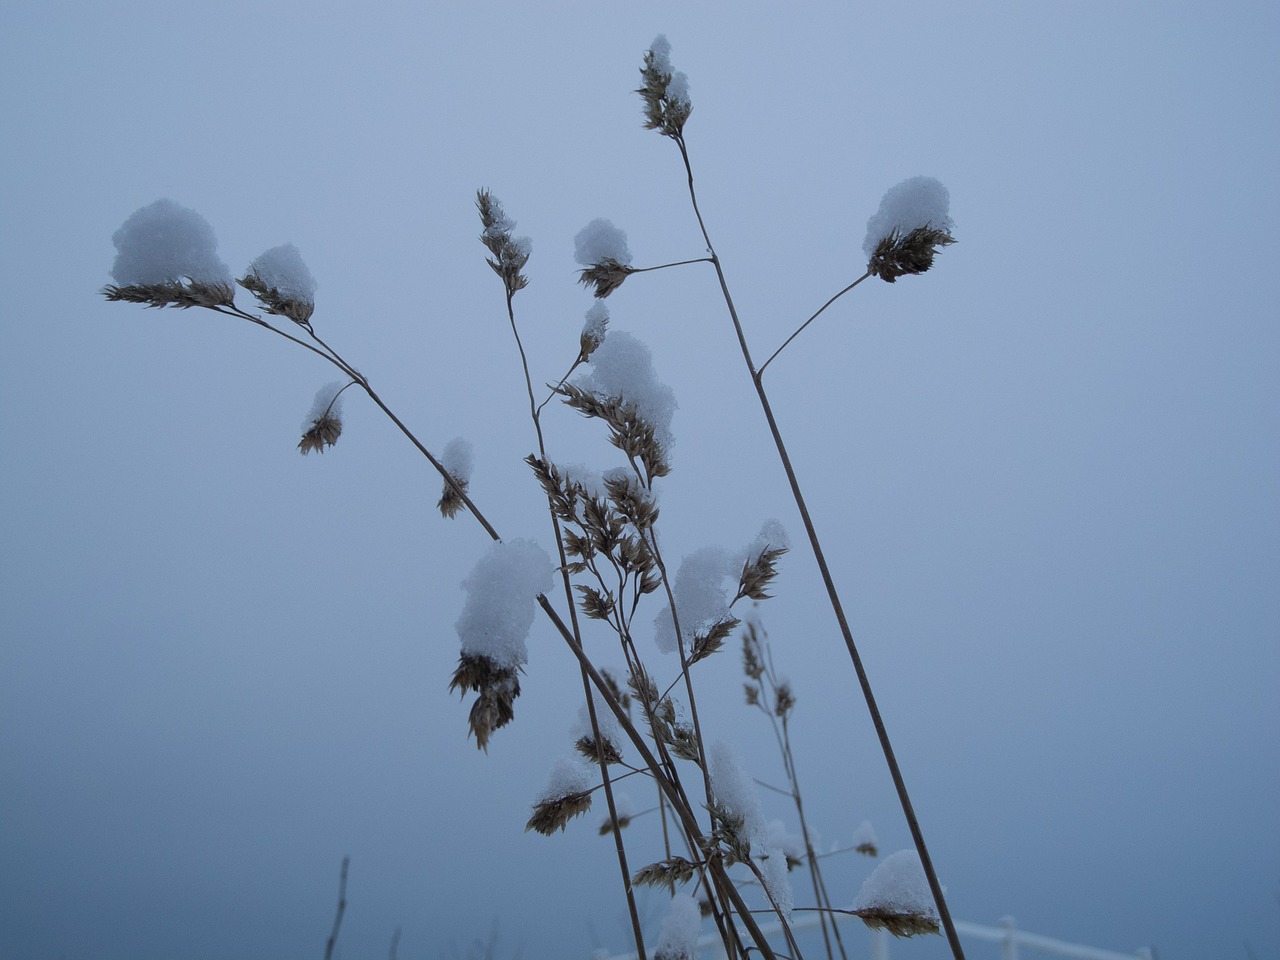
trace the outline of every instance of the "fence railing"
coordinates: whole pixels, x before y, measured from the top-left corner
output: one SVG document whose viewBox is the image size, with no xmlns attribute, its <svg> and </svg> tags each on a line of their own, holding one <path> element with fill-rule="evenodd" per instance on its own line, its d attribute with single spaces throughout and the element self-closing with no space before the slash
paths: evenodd
<svg viewBox="0 0 1280 960">
<path fill-rule="evenodd" d="M 1032 956 L 1045 954 L 1077 960 L 1155 960 L 1151 948 L 1138 948 L 1130 952 L 1121 952 L 1068 942 L 1020 930 L 1012 916 L 1004 916 L 996 927 L 961 921 L 953 922 L 961 939 L 984 941 L 999 944 L 1001 948 L 1001 960 L 1023 960 L 1020 950 L 1024 947 Z M 890 935 L 882 929 L 870 931 L 869 960 L 890 960 Z M 718 934 L 703 935 L 698 942 L 700 956 L 708 960 L 724 957 L 723 945 Z M 819 926 L 821 920 L 815 912 L 796 917 L 790 925 L 794 933 Z M 635 952 L 597 958 L 601 960 L 638 960 Z M 762 931 L 768 935 L 782 932 L 779 924 L 762 926 Z M 858 919 L 847 914 L 833 914 L 834 921 L 842 922 Z"/>
</svg>

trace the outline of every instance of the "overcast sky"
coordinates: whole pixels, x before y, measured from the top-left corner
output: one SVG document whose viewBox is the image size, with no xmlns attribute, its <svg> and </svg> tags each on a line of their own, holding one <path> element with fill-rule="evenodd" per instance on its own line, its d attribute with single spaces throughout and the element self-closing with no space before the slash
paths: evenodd
<svg viewBox="0 0 1280 960">
<path fill-rule="evenodd" d="M 398 926 L 401 958 L 453 957 L 497 929 L 497 960 L 546 960 L 628 948 L 624 900 L 594 813 L 551 840 L 522 831 L 531 800 L 569 744 L 581 686 L 564 646 L 538 622 L 516 718 L 482 755 L 466 737 L 466 705 L 448 695 L 465 574 L 488 543 L 476 523 L 438 517 L 439 479 L 373 406 L 349 395 L 343 438 L 324 457 L 297 455 L 298 426 L 330 369 L 289 343 L 226 317 L 104 303 L 116 229 L 136 208 L 166 196 L 208 217 L 234 272 L 270 246 L 295 242 L 320 284 L 315 324 L 434 450 L 461 434 L 476 444 L 475 498 L 504 536 L 550 540 L 544 503 L 521 458 L 534 447 L 499 283 L 484 263 L 473 192 L 488 186 L 533 242 L 529 287 L 515 301 L 536 382 L 557 380 L 573 357 L 589 295 L 574 284 L 573 234 L 597 216 L 626 228 L 637 266 L 703 256 L 675 144 L 642 128 L 637 66 L 655 34 L 666 33 L 695 105 L 686 131 L 705 215 L 755 354 L 766 355 L 827 298 L 862 273 L 864 226 L 888 186 L 922 173 L 948 185 L 958 241 L 927 276 L 865 283 L 830 309 L 769 368 L 768 383 L 955 915 L 1122 951 L 1153 944 L 1162 960 L 1280 958 L 1280 334 L 1275 293 L 1280 9 L 1273 3 L 860 4 L 390 4 L 13 1 L 0 11 L 0 395 L 6 431 L 0 548 L 0 957 L 58 960 L 318 958 L 324 952 L 343 854 L 353 858 L 341 957 L 383 957 Z M 661 483 L 664 546 L 676 558 L 711 543 L 737 549 L 771 516 L 801 532 L 711 271 L 703 264 L 634 277 L 610 299 L 612 327 L 641 337 L 677 398 L 672 475 Z M 799 700 L 794 725 L 808 811 L 829 845 L 871 819 L 887 853 L 911 843 L 810 556 L 797 548 L 761 615 Z M 765 781 L 783 778 L 765 723 L 744 706 L 734 650 L 704 664 L 705 717 Z M 604 467 L 618 462 L 599 426 L 557 409 L 546 424 L 553 457 Z M 850 855 L 829 860 L 834 899 L 851 901 L 872 863 Z M 660 856 L 652 817 L 633 832 L 633 863 Z M 939 938 L 893 956 L 944 955 Z M 601 635 L 592 648 L 606 666 L 621 662 Z"/>
</svg>

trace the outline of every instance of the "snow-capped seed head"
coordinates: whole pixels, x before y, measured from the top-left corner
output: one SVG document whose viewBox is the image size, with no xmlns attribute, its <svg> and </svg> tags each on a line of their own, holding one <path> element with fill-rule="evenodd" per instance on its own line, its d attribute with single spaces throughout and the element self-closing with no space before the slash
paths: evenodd
<svg viewBox="0 0 1280 960">
<path fill-rule="evenodd" d="M 237 281 L 252 293 L 269 313 L 288 317 L 301 325 L 308 322 L 314 310 L 316 283 L 294 244 L 285 244 L 268 250 L 251 262 L 245 276 Z"/>
<path fill-rule="evenodd" d="M 323 453 L 326 447 L 335 445 L 342 431 L 342 391 L 350 384 L 337 381 L 325 384 L 317 391 L 311 409 L 302 424 L 303 433 L 298 447 L 303 456 L 312 451 Z"/>
<path fill-rule="evenodd" d="M 473 468 L 474 460 L 472 443 L 464 438 L 458 436 L 445 447 L 440 459 L 441 464 L 452 479 L 452 483 L 445 480 L 441 497 L 436 505 L 444 518 L 453 518 L 465 503 L 461 495 L 467 491 Z"/>
<path fill-rule="evenodd" d="M 670 58 L 671 47 L 664 34 L 655 38 L 646 54 L 641 69 L 642 85 L 637 91 L 645 103 L 646 129 L 656 129 L 667 137 L 679 138 L 692 109 L 688 80 L 684 74 L 673 69 Z"/>
<path fill-rule="evenodd" d="M 852 906 L 852 912 L 863 920 L 870 928 L 884 928 L 897 937 L 910 936 L 922 933 L 937 933 L 939 929 L 939 914 L 927 881 L 919 855 L 916 850 L 902 850 L 884 859 L 864 883 Z"/>
<path fill-rule="evenodd" d="M 577 760 L 560 759 L 552 769 L 546 786 L 534 804 L 533 812 L 525 828 L 548 836 L 566 828 L 568 821 L 588 811 L 592 801 L 591 792 L 595 785 L 596 769 Z"/>
<path fill-rule="evenodd" d="M 586 361 L 604 341 L 609 317 L 608 307 L 598 299 L 585 314 L 585 321 L 580 336 L 580 353 L 579 360 Z"/>
<path fill-rule="evenodd" d="M 898 276 L 924 273 L 930 268 L 939 249 L 955 242 L 952 236 L 954 225 L 949 214 L 949 194 L 945 186 L 933 177 L 917 176 L 899 183 L 885 193 L 878 211 L 869 220 L 863 249 L 868 258 L 868 270 L 888 282 L 894 282 Z"/>
<path fill-rule="evenodd" d="M 479 239 L 493 255 L 486 261 L 503 282 L 509 296 L 527 285 L 528 279 L 522 272 L 531 254 L 532 241 L 527 237 L 511 237 L 516 222 L 508 217 L 499 201 L 485 188 L 477 192 L 476 206 L 482 222 L 482 232 Z"/>
<path fill-rule="evenodd" d="M 116 282 L 101 291 L 108 300 L 139 303 L 152 307 L 213 307 L 231 305 L 234 301 L 234 288 L 229 269 L 216 255 L 216 238 L 210 225 L 201 215 L 168 199 L 161 199 L 134 212 L 112 236 L 117 252 L 111 272 Z"/>
<path fill-rule="evenodd" d="M 596 218 L 583 227 L 575 236 L 575 261 L 585 267 L 607 260 L 612 260 L 623 265 L 628 265 L 633 261 L 628 245 L 626 233 L 606 218 Z"/>
</svg>

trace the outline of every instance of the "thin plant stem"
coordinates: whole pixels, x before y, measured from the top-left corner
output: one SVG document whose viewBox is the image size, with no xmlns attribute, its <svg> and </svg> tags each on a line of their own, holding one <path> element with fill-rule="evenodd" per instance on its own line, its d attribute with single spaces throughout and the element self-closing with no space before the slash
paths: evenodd
<svg viewBox="0 0 1280 960">
<path fill-rule="evenodd" d="M 669 263 L 648 267 L 637 268 L 627 267 L 629 273 L 649 272 L 667 268 L 698 263 L 711 262 L 711 258 L 706 257 L 705 257 Z"/>
<path fill-rule="evenodd" d="M 759 368 L 755 373 L 757 379 L 763 376 L 765 370 L 773 360 L 821 314 L 838 299 L 872 275 L 869 269 L 867 272 L 840 291 L 832 297 L 797 329 L 787 339 Z"/>
<path fill-rule="evenodd" d="M 339 897 L 333 927 L 325 947 L 324 960 L 331 960 L 346 906 L 346 890 L 350 856 L 344 856 L 340 871 Z"/>
<path fill-rule="evenodd" d="M 580 667 L 581 678 L 591 731 L 596 748 L 596 756 L 611 822 L 613 826 L 614 843 L 629 913 L 638 960 L 646 960 L 646 953 L 623 836 L 619 824 L 615 799 L 608 763 L 601 745 L 602 736 L 596 712 L 595 700 L 586 671 Z M 507 288 L 506 303 L 509 322 L 519 353 L 530 406 L 530 416 L 535 432 L 541 459 L 546 462 L 547 456 L 540 418 L 541 407 L 536 405 L 528 362 L 515 318 L 513 304 L 513 290 Z M 560 522 L 548 500 L 548 507 L 559 558 L 559 567 L 574 636 L 581 646 L 581 632 L 573 596 Z"/>
<path fill-rule="evenodd" d="M 675 136 L 687 174 L 691 203 L 709 252 L 745 363 L 754 385 L 800 514 L 831 605 L 856 674 L 904 814 L 935 902 L 955 960 L 964 960 L 964 954 L 894 752 L 860 655 L 858 651 L 824 553 L 760 376 L 753 363 L 748 345 L 720 262 L 710 238 L 698 205 L 691 163 L 683 136 Z"/>
</svg>

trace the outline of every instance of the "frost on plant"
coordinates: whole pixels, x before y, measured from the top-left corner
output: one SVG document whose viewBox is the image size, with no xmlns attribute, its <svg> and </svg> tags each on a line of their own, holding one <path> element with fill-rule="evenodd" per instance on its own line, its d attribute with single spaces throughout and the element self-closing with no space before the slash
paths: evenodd
<svg viewBox="0 0 1280 960">
<path fill-rule="evenodd" d="M 868 258 L 868 271 L 888 282 L 894 282 L 898 276 L 922 274 L 930 268 L 939 249 L 955 242 L 952 233 L 954 226 L 949 214 L 949 194 L 945 186 L 934 177 L 918 176 L 899 183 L 886 192 L 877 212 L 869 219 L 863 249 Z"/>
<path fill-rule="evenodd" d="M 591 792 L 595 785 L 596 769 L 578 760 L 561 759 L 556 762 L 549 776 L 547 784 L 536 800 L 532 814 L 525 828 L 547 836 L 564 829 L 569 820 L 588 811 L 591 805 Z"/>
<path fill-rule="evenodd" d="M 455 626 L 461 645 L 460 659 L 449 688 L 479 693 L 470 713 L 469 724 L 480 749 L 486 749 L 490 734 L 513 719 L 513 702 L 520 695 L 518 673 L 527 659 L 526 638 L 533 621 L 536 596 L 549 590 L 553 582 L 551 561 L 541 547 L 526 540 L 494 543 L 462 584 L 468 595 L 462 613 Z"/>
<path fill-rule="evenodd" d="M 472 444 L 464 438 L 458 437 L 449 442 L 441 456 L 441 464 L 449 475 L 453 482 L 444 481 L 442 494 L 437 506 L 443 517 L 453 518 L 464 505 L 461 494 L 466 492 L 470 482 L 474 461 Z"/>
<path fill-rule="evenodd" d="M 594 287 L 594 296 L 601 299 L 610 295 L 633 271 L 630 266 L 632 259 L 625 232 L 606 219 L 597 218 L 585 226 L 575 237 L 575 260 L 584 267 L 579 276 L 579 282 L 586 286 Z"/>
<path fill-rule="evenodd" d="M 286 244 L 269 249 L 254 260 L 238 283 L 254 294 L 268 313 L 287 317 L 300 324 L 307 324 L 314 310 L 316 282 L 294 244 Z"/>
<path fill-rule="evenodd" d="M 304 420 L 302 427 L 303 432 L 298 448 L 304 456 L 312 451 L 323 453 L 325 448 L 335 445 L 342 431 L 342 392 L 349 384 L 336 381 L 325 384 L 317 391 L 311 409 Z"/>
<path fill-rule="evenodd" d="M 115 283 L 102 290 L 108 300 L 140 303 L 155 307 L 221 306 L 231 304 L 235 295 L 230 270 L 217 254 L 217 241 L 212 227 L 199 213 L 167 199 L 161 199 L 135 211 L 112 236 L 117 252 L 111 272 Z"/>
<path fill-rule="evenodd" d="M 873 928 L 883 928 L 898 937 L 939 932 L 939 914 L 929 887 L 918 852 L 914 849 L 895 852 L 879 864 L 863 885 L 852 906 L 852 912 Z"/>
</svg>

